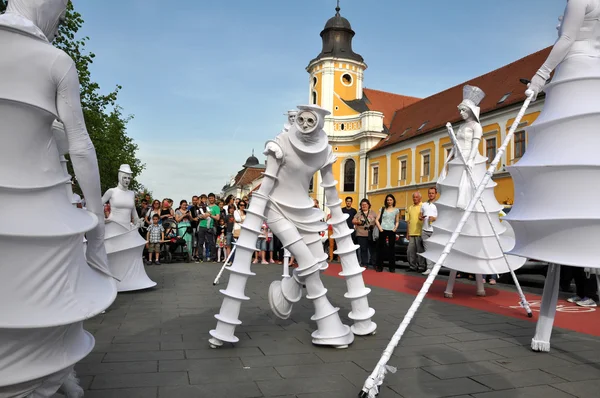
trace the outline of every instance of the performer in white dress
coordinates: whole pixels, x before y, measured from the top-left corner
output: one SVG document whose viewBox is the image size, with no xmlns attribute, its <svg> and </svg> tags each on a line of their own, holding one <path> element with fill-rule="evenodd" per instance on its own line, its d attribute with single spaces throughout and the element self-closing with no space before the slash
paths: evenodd
<svg viewBox="0 0 600 398">
<path fill-rule="evenodd" d="M 487 158 L 480 155 L 479 144 L 482 138 L 482 127 L 479 119 L 480 111 L 479 104 L 485 95 L 480 88 L 467 85 L 463 90 L 463 100 L 458 108 L 464 121 L 457 133 L 458 148 L 453 148 L 438 183 L 440 197 L 436 204 L 438 211 L 438 217 L 433 225 L 434 233 L 427 241 L 427 251 L 421 255 L 434 262 L 438 260 L 475 192 L 464 164 L 457 151 L 461 151 L 462 155 L 473 174 L 475 184 L 481 182 L 486 171 Z M 482 275 L 510 272 L 503 257 L 503 250 L 510 250 L 514 245 L 514 234 L 509 224 L 505 222 L 501 223 L 498 214 L 503 208 L 497 201 L 494 194 L 495 183 L 490 180 L 482 196 L 486 210 L 490 213 L 494 228 L 491 227 L 482 206 L 478 203 L 463 229 L 452 250 L 446 259 L 444 265 L 452 270 L 445 293 L 446 298 L 451 298 L 457 271 L 475 274 L 477 283 L 477 295 L 485 296 Z M 507 256 L 510 265 L 513 270 L 522 266 L 525 260 L 515 256 Z M 493 229 L 499 234 L 502 247 L 499 247 Z M 448 174 L 444 173 L 447 165 Z"/>
<path fill-rule="evenodd" d="M 300 300 L 303 292 L 302 285 L 306 286 L 307 298 L 313 301 L 315 313 L 311 319 L 317 322 L 317 329 L 312 335 L 314 344 L 344 348 L 354 341 L 354 335 L 368 335 L 375 331 L 377 325 L 370 320 L 375 311 L 369 307 L 367 297 L 370 289 L 365 287 L 356 253 L 358 246 L 353 244 L 350 230 L 346 222 L 347 215 L 342 213 L 332 170 L 332 166 L 336 159 L 323 128 L 328 111 L 316 105 L 300 106 L 294 123 L 266 145 L 267 167 L 260 189 L 254 194 L 239 239 L 236 244 L 236 252 L 227 289 L 221 291 L 225 296 L 220 313 L 215 316 L 218 320 L 216 329 L 210 331 L 212 347 L 220 346 L 225 342 L 237 342 L 238 338 L 234 335 L 235 327 L 241 323 L 238 319 L 241 302 L 248 299 L 244 294 L 247 278 L 253 274 L 250 270 L 250 262 L 264 217 L 275 235 L 297 260 L 298 268 L 294 269 L 293 275 L 272 283 L 269 290 L 269 300 L 272 309 L 277 316 L 284 319 L 290 316 L 293 304 Z M 320 271 L 326 268 L 328 256 L 324 253 L 319 233 L 328 227 L 321 221 L 324 217 L 323 211 L 314 207 L 313 201 L 308 194 L 309 183 L 314 174 L 320 170 L 329 209 L 332 216 L 328 222 L 332 225 L 343 270 L 341 275 L 346 278 L 348 291 L 345 296 L 352 301 L 352 310 L 347 316 L 355 322 L 351 327 L 342 324 L 337 308 L 330 303 L 326 295 L 327 291 L 320 278 Z"/>
<path fill-rule="evenodd" d="M 550 338 L 558 296 L 560 264 L 588 268 L 592 270 L 600 268 L 600 251 L 598 247 L 600 236 L 600 208 L 595 200 L 600 194 L 600 161 L 596 150 L 600 147 L 600 135 L 598 131 L 600 124 L 600 0 L 569 0 L 558 28 L 559 37 L 547 59 L 532 79 L 529 89 L 536 95 L 543 90 L 546 94 L 544 109 L 534 124 L 527 129 L 528 147 L 523 157 L 513 166 L 508 168 L 515 184 L 515 202 L 507 218 L 513 225 L 518 242 L 510 253 L 551 263 L 546 279 L 537 331 L 532 344 L 533 350 L 550 351 Z M 545 85 L 554 69 L 553 81 Z"/>
<path fill-rule="evenodd" d="M 6 13 L 0 16 L 0 138 L 0 203 L 10 205 L 10 211 L 4 213 L 0 234 L 0 397 L 52 397 L 62 384 L 63 391 L 69 398 L 83 396 L 83 390 L 77 385 L 73 370 L 75 363 L 87 356 L 94 346 L 94 337 L 83 329 L 83 321 L 100 313 L 112 303 L 116 296 L 116 284 L 108 268 L 104 242 L 104 227 L 99 174 L 95 150 L 87 132 L 80 104 L 78 75 L 74 62 L 67 54 L 51 45 L 67 6 L 67 0 L 10 0 Z M 88 212 L 73 206 L 64 188 L 69 180 L 62 167 L 59 150 L 52 128 L 56 118 L 64 124 L 68 150 L 78 182 L 87 200 Z M 84 255 L 83 234 L 87 233 L 88 249 Z"/>
<path fill-rule="evenodd" d="M 146 242 L 139 234 L 138 229 L 143 223 L 143 219 L 139 219 L 135 206 L 135 193 L 128 188 L 132 178 L 132 171 L 129 165 L 125 164 L 120 166 L 118 176 L 119 183 L 117 187 L 107 190 L 102 199 L 103 203 L 109 202 L 111 209 L 110 215 L 106 220 L 106 237 L 105 244 L 111 271 L 119 280 L 117 286 L 119 292 L 145 289 L 156 286 L 156 282 L 152 281 L 147 275 L 144 267 L 143 252 Z"/>
</svg>

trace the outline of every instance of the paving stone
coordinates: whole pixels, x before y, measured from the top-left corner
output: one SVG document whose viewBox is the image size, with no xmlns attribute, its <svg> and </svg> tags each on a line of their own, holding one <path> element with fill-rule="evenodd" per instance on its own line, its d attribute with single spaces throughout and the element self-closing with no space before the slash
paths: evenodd
<svg viewBox="0 0 600 398">
<path fill-rule="evenodd" d="M 219 358 L 228 357 L 257 356 L 262 356 L 265 354 L 257 347 L 220 347 L 222 348 L 213 349 L 209 348 L 205 349 L 193 350 L 185 350 L 186 358 L 191 359 Z M 161 351 L 164 352 L 172 352 L 170 351 Z M 176 359 L 184 359 L 182 358 L 173 358 Z"/>
<path fill-rule="evenodd" d="M 445 365 L 450 364 L 456 364 L 460 363 L 481 361 L 504 358 L 502 356 L 486 350 L 475 350 L 473 351 L 468 351 L 462 352 L 454 351 L 443 351 L 432 353 L 424 354 L 425 357 L 439 364 Z"/>
<path fill-rule="evenodd" d="M 263 397 L 262 393 L 254 382 L 247 382 L 245 383 L 220 383 L 199 385 L 174 387 L 168 386 L 159 388 L 158 397 L 161 398 L 197 398 L 206 397 L 241 398 L 252 398 Z"/>
<path fill-rule="evenodd" d="M 425 366 L 430 366 L 439 364 L 439 363 L 427 358 L 424 356 L 401 356 L 403 357 L 392 356 L 388 364 L 398 369 L 404 369 L 417 368 Z M 371 358 L 364 358 L 354 359 L 353 362 L 364 369 L 370 372 L 374 369 L 377 364 L 379 360 L 379 357 L 375 357 Z"/>
<path fill-rule="evenodd" d="M 489 348 L 487 350 L 502 356 L 510 358 L 516 358 L 523 357 L 540 355 L 540 353 L 533 351 L 530 347 L 522 346 L 511 346 L 507 347 Z"/>
<path fill-rule="evenodd" d="M 195 359 L 173 360 L 164 360 L 158 361 L 158 372 L 165 372 L 190 371 L 200 371 L 206 369 L 218 369 L 222 371 L 227 371 L 233 369 L 241 369 L 243 365 L 239 358 L 212 358 L 210 359 Z"/>
<path fill-rule="evenodd" d="M 550 367 L 544 367 L 543 371 L 560 377 L 566 380 L 571 381 L 582 381 L 587 380 L 600 379 L 600 367 L 596 366 L 590 366 L 586 364 L 581 365 L 566 366 Z"/>
<path fill-rule="evenodd" d="M 507 334 L 502 332 L 496 331 L 487 331 L 483 332 L 473 332 L 454 334 L 450 334 L 448 335 L 456 340 L 462 342 L 469 341 L 473 341 L 494 339 L 508 336 Z"/>
<path fill-rule="evenodd" d="M 99 352 L 120 352 L 143 351 L 159 351 L 159 342 L 153 342 L 151 343 L 133 343 L 111 344 L 99 344 L 94 347 L 94 351 Z"/>
<path fill-rule="evenodd" d="M 244 366 L 253 368 L 258 367 L 274 367 L 281 366 L 306 365 L 323 364 L 323 361 L 314 353 L 306 353 L 304 354 L 292 354 L 280 355 L 260 356 L 242 357 L 241 360 Z"/>
<path fill-rule="evenodd" d="M 496 363 L 512 371 L 520 371 L 532 369 L 538 369 L 547 367 L 566 366 L 573 366 L 572 362 L 543 353 L 537 353 L 540 355 L 523 357 L 515 359 L 509 359 L 495 360 Z"/>
<path fill-rule="evenodd" d="M 120 362 L 143 361 L 161 360 L 178 359 L 184 359 L 184 352 L 181 350 L 175 350 L 173 351 L 153 351 L 131 352 L 110 352 L 105 355 L 103 362 Z"/>
<path fill-rule="evenodd" d="M 516 388 L 550 384 L 564 382 L 564 379 L 556 376 L 536 369 L 518 372 L 485 375 L 470 377 L 474 380 L 495 390 L 512 389 Z"/>
<path fill-rule="evenodd" d="M 188 372 L 189 376 L 190 384 L 206 384 L 232 382 L 243 382 L 267 380 L 281 380 L 281 376 L 274 368 L 266 367 L 249 368 L 232 368 L 225 371 L 223 369 L 215 368 L 206 368 L 201 370 Z"/>
<path fill-rule="evenodd" d="M 150 398 L 154 398 L 158 397 L 158 387 L 144 387 L 142 388 L 111 389 L 109 390 L 91 390 L 85 391 L 85 398 Z"/>
<path fill-rule="evenodd" d="M 290 394 L 294 394 L 298 395 L 303 394 L 325 392 L 333 392 L 347 388 L 353 385 L 341 375 L 333 375 L 325 377 L 313 377 L 263 381 L 258 381 L 257 384 L 259 388 L 266 397 Z"/>
<path fill-rule="evenodd" d="M 336 363 L 335 365 L 322 363 L 320 364 L 304 365 L 282 366 L 275 367 L 275 369 L 283 378 L 288 379 L 296 377 L 314 377 L 330 375 L 343 375 L 350 380 L 361 380 L 361 384 L 369 375 L 367 371 L 352 362 L 343 362 L 341 363 Z"/>
<path fill-rule="evenodd" d="M 508 372 L 508 370 L 490 361 L 482 361 L 478 362 L 459 363 L 448 365 L 439 365 L 425 367 L 422 369 L 441 379 L 447 379 L 473 376 L 496 373 Z"/>
<path fill-rule="evenodd" d="M 117 373 L 109 374 L 103 374 L 95 376 L 90 389 L 111 389 L 126 388 L 143 387 L 166 386 L 170 386 L 189 385 L 188 374 L 185 372 L 163 372 L 161 373 L 143 373 L 121 374 Z"/>
<path fill-rule="evenodd" d="M 460 351 L 464 351 L 475 350 L 496 348 L 503 347 L 513 347 L 517 344 L 499 339 L 490 339 L 488 340 L 484 340 L 474 341 L 455 343 L 448 343 L 447 345 L 450 347 Z"/>
<path fill-rule="evenodd" d="M 516 389 L 496 391 L 485 393 L 473 394 L 472 397 L 477 398 L 573 398 L 573 395 L 567 394 L 557 389 L 550 386 L 535 386 L 533 387 L 528 387 Z"/>
<path fill-rule="evenodd" d="M 554 384 L 551 386 L 572 395 L 579 397 L 591 397 L 599 395 L 600 387 L 600 380 L 592 380 L 572 382 Z"/>
<path fill-rule="evenodd" d="M 447 397 L 465 394 L 473 394 L 490 390 L 489 388 L 468 378 L 459 378 L 461 379 L 441 380 L 432 380 L 424 382 L 399 383 L 394 385 L 389 386 L 392 390 L 404 397 L 433 398 Z"/>
<path fill-rule="evenodd" d="M 94 375 L 110 373 L 152 373 L 157 371 L 158 367 L 158 361 L 133 361 L 131 362 L 121 362 L 99 363 L 77 363 L 75 367 L 78 376 L 89 375 Z"/>
</svg>

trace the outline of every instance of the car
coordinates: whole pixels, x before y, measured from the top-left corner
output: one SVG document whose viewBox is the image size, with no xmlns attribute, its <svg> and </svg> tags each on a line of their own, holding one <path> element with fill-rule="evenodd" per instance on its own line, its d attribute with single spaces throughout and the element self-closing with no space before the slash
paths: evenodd
<svg viewBox="0 0 600 398">
<path fill-rule="evenodd" d="M 395 232 L 396 233 L 395 250 L 395 261 L 397 262 L 401 261 L 402 262 L 408 262 L 407 251 L 409 241 L 407 237 L 407 224 L 405 220 L 400 220 L 398 227 Z"/>
</svg>

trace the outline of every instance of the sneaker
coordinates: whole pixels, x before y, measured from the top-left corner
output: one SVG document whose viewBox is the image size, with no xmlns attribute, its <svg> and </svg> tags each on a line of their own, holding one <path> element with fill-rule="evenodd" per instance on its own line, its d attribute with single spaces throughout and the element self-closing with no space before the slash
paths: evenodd
<svg viewBox="0 0 600 398">
<path fill-rule="evenodd" d="M 266 261 L 261 261 L 261 264 L 266 265 L 270 264 Z"/>
<path fill-rule="evenodd" d="M 147 267 L 148 266 L 152 265 L 152 261 L 148 260 L 146 262 Z"/>
<path fill-rule="evenodd" d="M 597 307 L 597 303 L 592 299 L 586 297 L 581 300 L 576 302 L 576 303 L 578 306 L 587 307 Z"/>
<path fill-rule="evenodd" d="M 431 272 L 431 270 L 429 269 L 425 270 L 427 271 L 421 272 L 423 273 L 421 274 L 426 276 L 430 274 Z"/>
<path fill-rule="evenodd" d="M 155 265 L 161 265 L 160 261 L 155 261 Z"/>
<path fill-rule="evenodd" d="M 257 264 L 258 261 L 257 260 L 253 260 L 252 263 L 253 264 Z"/>
<path fill-rule="evenodd" d="M 572 303 L 576 303 L 582 300 L 579 296 L 575 295 L 576 296 L 573 296 L 567 299 L 567 302 Z"/>
</svg>

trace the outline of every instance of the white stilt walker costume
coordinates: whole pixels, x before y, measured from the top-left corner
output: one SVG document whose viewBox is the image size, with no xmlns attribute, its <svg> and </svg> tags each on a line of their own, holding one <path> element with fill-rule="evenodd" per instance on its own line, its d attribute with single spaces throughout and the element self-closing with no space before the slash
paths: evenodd
<svg viewBox="0 0 600 398">
<path fill-rule="evenodd" d="M 433 223 L 434 233 L 427 241 L 427 252 L 420 254 L 432 261 L 437 261 L 453 233 L 476 190 L 473 186 L 464 164 L 456 151 L 460 151 L 472 172 L 474 180 L 478 185 L 486 172 L 486 158 L 479 154 L 479 144 L 482 137 L 482 129 L 479 119 L 480 109 L 478 105 L 485 95 L 481 89 L 466 85 L 463 90 L 463 100 L 458 107 L 462 117 L 465 121 L 459 128 L 457 135 L 458 148 L 453 148 L 438 184 L 440 197 L 436 204 L 438 211 L 437 220 Z M 445 293 L 445 297 L 452 298 L 455 279 L 458 271 L 476 274 L 477 288 L 477 295 L 485 296 L 482 275 L 509 272 L 503 252 L 512 248 L 515 243 L 513 230 L 507 222 L 501 222 L 498 215 L 502 208 L 495 198 L 494 189 L 496 183 L 490 180 L 485 189 L 481 199 L 485 203 L 485 210 L 481 204 L 477 204 L 471 216 L 467 221 L 461 234 L 457 240 L 444 265 L 452 270 Z M 515 256 L 506 256 L 512 270 L 520 268 L 526 260 Z M 499 236 L 502 247 L 499 247 L 494 230 Z M 484 210 L 490 213 L 493 229 Z M 448 165 L 447 175 L 444 173 Z"/>
<path fill-rule="evenodd" d="M 144 221 L 138 217 L 135 207 L 135 193 L 128 189 L 132 176 L 132 171 L 129 165 L 125 164 L 120 166 L 118 176 L 119 182 L 117 187 L 107 190 L 102 199 L 103 203 L 110 202 L 111 212 L 106 221 L 106 231 L 105 244 L 111 271 L 119 280 L 117 286 L 119 292 L 139 290 L 156 286 L 156 282 L 152 281 L 146 273 L 142 256 L 146 241 L 140 236 L 138 229 Z"/>
<path fill-rule="evenodd" d="M 532 126 L 527 128 L 528 149 L 516 165 L 508 168 L 515 184 L 515 204 L 506 218 L 513 224 L 518 243 L 509 253 L 551 263 L 546 278 L 536 334 L 532 342 L 532 350 L 549 351 L 559 287 L 560 264 L 596 269 L 600 269 L 600 251 L 597 246 L 600 236 L 600 208 L 594 200 L 573 201 L 573 195 L 585 188 L 585 196 L 592 199 L 600 195 L 600 162 L 596 151 L 600 144 L 600 51 L 600 0 L 569 0 L 558 28 L 559 37 L 546 61 L 533 78 L 529 88 L 536 95 L 544 89 L 546 96 L 543 111 Z M 545 84 L 556 67 L 551 83 Z"/>
<path fill-rule="evenodd" d="M 80 103 L 78 77 L 74 62 L 68 55 L 50 44 L 66 11 L 67 0 L 10 0 L 6 14 L 0 16 L 0 149 L 0 203 L 10 204 L 10 211 L 5 213 L 0 231 L 0 350 L 0 397 L 51 397 L 61 387 L 68 397 L 81 397 L 84 391 L 77 385 L 73 370 L 75 364 L 89 354 L 95 343 L 93 336 L 83 329 L 83 321 L 100 313 L 112 303 L 116 296 L 116 284 L 108 269 L 106 253 L 104 247 L 104 228 L 99 175 L 95 150 L 86 130 Z M 80 186 L 87 200 L 88 212 L 74 207 L 65 191 L 65 184 L 71 179 L 65 174 L 52 126 L 57 118 L 64 124 L 69 154 Z M 83 234 L 87 232 L 88 248 L 84 255 Z"/>
<path fill-rule="evenodd" d="M 299 111 L 291 127 L 266 144 L 267 166 L 261 188 L 253 195 L 241 233 L 236 245 L 236 254 L 233 264 L 229 269 L 231 273 L 227 289 L 221 291 L 225 296 L 220 313 L 215 316 L 218 320 L 216 329 L 210 331 L 212 347 L 220 346 L 225 342 L 237 342 L 238 338 L 234 336 L 235 327 L 241 323 L 238 319 L 241 302 L 248 299 L 244 294 L 245 284 L 251 273 L 251 257 L 254 252 L 262 221 L 265 217 L 270 228 L 295 258 L 298 264 L 291 277 L 284 277 L 282 281 L 273 282 L 269 290 L 269 300 L 275 315 L 284 319 L 290 316 L 293 304 L 299 301 L 302 295 L 302 284 L 306 285 L 307 298 L 313 301 L 316 312 L 311 319 L 317 322 L 317 329 L 312 335 L 314 344 L 325 345 L 342 348 L 353 342 L 353 334 L 366 335 L 374 333 L 377 325 L 370 320 L 375 311 L 369 307 L 367 297 L 370 290 L 365 287 L 356 253 L 357 246 L 353 244 L 350 231 L 345 221 L 347 216 L 342 213 L 332 170 L 332 165 L 336 160 L 326 134 L 322 129 L 328 111 L 316 105 L 298 106 Z M 321 280 L 319 271 L 327 267 L 327 256 L 324 252 L 319 233 L 327 229 L 323 221 L 324 213 L 315 207 L 308 193 L 309 180 L 320 169 L 328 206 L 332 216 L 329 222 L 333 227 L 343 270 L 341 274 L 346 278 L 348 290 L 345 297 L 351 300 L 352 310 L 348 315 L 354 322 L 351 328 L 342 324 L 338 313 L 339 309 L 332 306 L 326 295 L 327 291 Z"/>
</svg>

